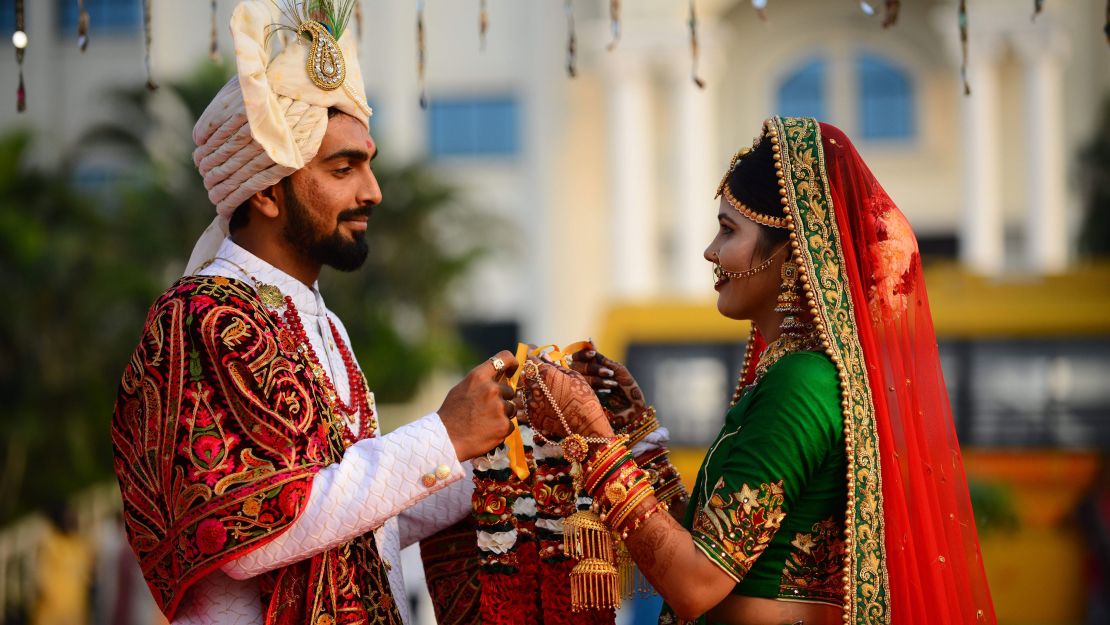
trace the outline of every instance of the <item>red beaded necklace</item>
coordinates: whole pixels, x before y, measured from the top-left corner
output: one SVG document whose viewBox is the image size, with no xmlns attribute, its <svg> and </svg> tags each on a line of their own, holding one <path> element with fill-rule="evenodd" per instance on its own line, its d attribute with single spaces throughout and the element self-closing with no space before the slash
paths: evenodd
<svg viewBox="0 0 1110 625">
<path fill-rule="evenodd" d="M 330 317 L 328 319 L 329 326 L 347 371 L 348 385 L 351 390 L 351 404 L 344 403 L 318 358 L 301 322 L 299 314 L 291 296 L 285 294 L 284 299 L 285 309 L 282 315 L 284 321 L 271 311 L 278 324 L 285 326 L 292 332 L 298 342 L 297 350 L 308 357 L 310 369 L 316 381 L 324 387 L 326 398 L 334 413 L 349 419 L 357 414 L 359 418 L 359 437 L 356 437 L 349 427 L 343 427 L 342 436 L 345 446 L 349 446 L 361 438 L 370 438 L 374 436 L 377 425 L 375 414 L 368 400 L 369 389 L 348 348 Z"/>
</svg>

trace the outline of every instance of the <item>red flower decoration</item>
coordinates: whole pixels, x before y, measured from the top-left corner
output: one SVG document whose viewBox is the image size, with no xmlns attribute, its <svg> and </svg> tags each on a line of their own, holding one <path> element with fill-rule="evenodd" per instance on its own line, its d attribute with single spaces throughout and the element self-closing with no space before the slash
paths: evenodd
<svg viewBox="0 0 1110 625">
<path fill-rule="evenodd" d="M 552 488 L 553 499 L 558 503 L 567 503 L 573 501 L 575 498 L 575 493 L 573 488 L 570 484 L 558 483 Z"/>
<path fill-rule="evenodd" d="M 506 498 L 503 496 L 495 494 L 487 494 L 484 503 L 485 512 L 495 515 L 503 514 L 506 510 Z"/>
<path fill-rule="evenodd" d="M 193 440 L 192 447 L 194 457 L 207 468 L 211 468 L 223 461 L 225 454 L 225 450 L 224 441 L 219 437 L 209 434 L 199 436 Z"/>
<path fill-rule="evenodd" d="M 294 482 L 287 485 L 280 493 L 278 502 L 280 510 L 287 516 L 295 516 L 299 513 L 303 502 L 307 499 L 309 492 L 309 485 L 304 482 Z"/>
<path fill-rule="evenodd" d="M 207 518 L 200 522 L 197 528 L 196 539 L 196 543 L 200 551 L 207 556 L 218 552 L 223 548 L 227 540 L 227 530 L 219 519 L 211 518 Z"/>
</svg>

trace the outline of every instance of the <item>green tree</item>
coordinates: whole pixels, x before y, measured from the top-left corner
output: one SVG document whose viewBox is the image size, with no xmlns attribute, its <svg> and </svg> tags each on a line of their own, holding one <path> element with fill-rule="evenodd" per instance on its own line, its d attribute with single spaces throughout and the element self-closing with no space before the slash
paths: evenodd
<svg viewBox="0 0 1110 625">
<path fill-rule="evenodd" d="M 10 310 L 0 323 L 0 384 L 7 406 L 0 428 L 4 456 L 0 466 L 0 523 L 112 476 L 108 430 L 118 377 L 138 337 L 150 303 L 179 275 L 196 238 L 215 214 L 192 162 L 191 126 L 228 77 L 220 66 L 207 64 L 183 81 L 166 83 L 153 95 L 138 85 L 109 92 L 118 119 L 90 129 L 66 160 L 55 168 L 34 167 L 27 158 L 32 136 L 24 131 L 0 137 L 0 277 L 7 279 Z M 453 327 L 449 295 L 503 225 L 466 207 L 456 190 L 436 178 L 424 165 L 393 166 L 376 161 L 374 168 L 386 198 L 369 223 L 370 258 L 364 269 L 346 275 L 326 269 L 319 282 L 330 307 L 344 319 L 356 354 L 380 402 L 406 401 L 434 368 L 457 367 L 465 356 Z M 100 191 L 75 188 L 70 173 L 105 167 L 120 171 L 118 183 Z"/>
<path fill-rule="evenodd" d="M 113 259 L 99 252 L 114 242 L 109 222 L 90 201 L 75 192 L 58 170 L 38 168 L 28 164 L 30 134 L 19 132 L 0 137 L 0 277 L 6 285 L 7 309 L 0 324 L 0 390 L 4 398 L 4 417 L 0 422 L 4 457 L 0 476 L 0 520 L 58 499 L 109 474 L 111 453 L 105 439 L 124 341 L 135 339 L 134 324 L 141 323 L 143 313 L 113 295 L 124 286 L 106 279 L 114 272 Z"/>
</svg>

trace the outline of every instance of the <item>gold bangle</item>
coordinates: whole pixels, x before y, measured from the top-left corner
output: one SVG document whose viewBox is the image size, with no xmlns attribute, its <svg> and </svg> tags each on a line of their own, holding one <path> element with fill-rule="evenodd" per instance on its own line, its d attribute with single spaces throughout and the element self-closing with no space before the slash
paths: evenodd
<svg viewBox="0 0 1110 625">
<path fill-rule="evenodd" d="M 669 504 L 665 502 L 660 501 L 643 515 L 634 520 L 631 527 L 621 532 L 621 539 L 626 541 L 630 534 L 631 534 L 640 528 L 648 519 L 661 510 L 664 511 L 669 511 Z"/>
<path fill-rule="evenodd" d="M 607 523 L 615 530 L 619 530 L 623 523 L 632 512 L 649 496 L 654 494 L 654 490 L 649 483 L 641 479 L 636 482 L 629 490 L 628 496 L 619 504 L 614 506 L 606 516 Z"/>
</svg>

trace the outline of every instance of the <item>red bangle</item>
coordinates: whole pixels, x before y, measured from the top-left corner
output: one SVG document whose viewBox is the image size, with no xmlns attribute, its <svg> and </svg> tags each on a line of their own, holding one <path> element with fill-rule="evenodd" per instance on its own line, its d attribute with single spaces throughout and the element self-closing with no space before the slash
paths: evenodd
<svg viewBox="0 0 1110 625">
<path fill-rule="evenodd" d="M 599 485 L 609 480 L 615 471 L 627 464 L 635 466 L 630 454 L 626 451 L 622 454 L 616 454 L 604 459 L 595 466 L 589 467 L 586 471 L 586 475 L 583 481 L 583 486 L 587 493 L 593 494 Z"/>
<path fill-rule="evenodd" d="M 634 475 L 632 485 L 627 487 L 626 494 L 619 501 L 613 502 L 611 509 L 602 518 L 613 530 L 619 530 L 626 519 L 647 496 L 652 495 L 654 491 L 649 482 L 640 475 Z M 607 485 L 606 490 L 610 490 Z"/>
</svg>

